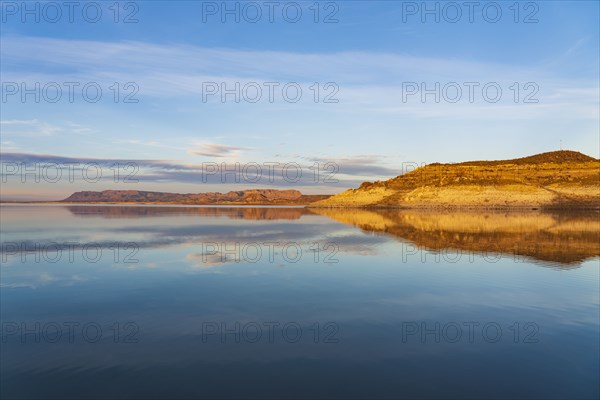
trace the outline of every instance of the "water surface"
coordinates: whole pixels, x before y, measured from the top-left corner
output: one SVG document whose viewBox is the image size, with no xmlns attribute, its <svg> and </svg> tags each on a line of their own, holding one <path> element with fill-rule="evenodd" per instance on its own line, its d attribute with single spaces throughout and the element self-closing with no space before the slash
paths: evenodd
<svg viewBox="0 0 600 400">
<path fill-rule="evenodd" d="M 0 306 L 2 324 L 1 391 L 2 398 L 374 398 L 599 398 L 599 286 L 600 228 L 597 214 L 448 213 L 280 208 L 4 205 L 0 207 L 2 242 Z"/>
</svg>

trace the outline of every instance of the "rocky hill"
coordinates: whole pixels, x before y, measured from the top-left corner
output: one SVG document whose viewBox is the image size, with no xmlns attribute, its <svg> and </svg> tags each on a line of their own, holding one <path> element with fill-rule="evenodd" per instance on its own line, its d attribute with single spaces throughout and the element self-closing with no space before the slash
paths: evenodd
<svg viewBox="0 0 600 400">
<path fill-rule="evenodd" d="M 254 189 L 256 190 L 232 191 L 223 194 L 216 192 L 189 194 L 185 194 L 131 190 L 80 191 L 61 201 L 68 203 L 143 203 L 203 205 L 221 204 L 244 205 L 304 205 L 330 197 L 326 195 L 304 195 L 296 190 Z"/>
<path fill-rule="evenodd" d="M 430 164 L 386 181 L 370 183 L 366 182 L 356 189 L 352 189 L 310 205 L 318 207 L 389 207 L 412 208 L 553 208 L 561 209 L 582 208 L 600 208 L 600 160 L 572 151 L 556 151 L 513 160 L 485 161 L 473 161 L 454 164 Z"/>
</svg>

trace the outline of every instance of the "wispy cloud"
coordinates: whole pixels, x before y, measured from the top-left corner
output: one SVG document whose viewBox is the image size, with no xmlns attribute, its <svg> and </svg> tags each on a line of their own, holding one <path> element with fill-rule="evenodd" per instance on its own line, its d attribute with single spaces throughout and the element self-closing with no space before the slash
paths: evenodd
<svg viewBox="0 0 600 400">
<path fill-rule="evenodd" d="M 313 163 L 318 163 L 323 171 L 320 172 L 324 174 L 333 173 L 336 175 L 343 175 L 349 177 L 365 177 L 374 178 L 378 180 L 386 178 L 394 177 L 400 174 L 402 168 L 396 165 L 386 163 L 386 156 L 380 155 L 354 155 L 356 156 L 342 157 L 299 157 Z"/>
<path fill-rule="evenodd" d="M 29 125 L 36 124 L 39 122 L 35 119 L 31 120 L 0 120 L 0 125 L 8 126 L 17 125 Z"/>
<path fill-rule="evenodd" d="M 0 121 L 0 125 L 2 128 L 2 135 L 36 136 L 49 136 L 64 130 L 64 128 L 62 127 L 34 119 L 30 120 L 4 120 Z"/>
<path fill-rule="evenodd" d="M 356 172 L 371 179 L 381 179 L 380 172 L 385 172 L 387 176 L 395 176 L 392 168 L 379 168 L 374 164 L 354 163 L 349 160 L 345 161 L 334 169 L 322 170 L 316 177 L 313 168 L 314 162 L 294 163 L 292 170 L 286 162 L 273 163 L 267 168 L 261 160 L 251 162 L 251 168 L 245 169 L 246 164 L 235 161 L 224 163 L 209 162 L 205 160 L 199 163 L 186 163 L 168 160 L 69 157 L 46 154 L 1 152 L 0 156 L 3 166 L 0 174 L 4 179 L 20 181 L 19 169 L 4 167 L 10 163 L 17 165 L 26 164 L 30 170 L 33 165 L 68 166 L 76 171 L 73 175 L 80 185 L 76 190 L 99 190 L 95 182 L 90 189 L 84 187 L 88 182 L 82 179 L 80 171 L 92 164 L 107 169 L 107 173 L 102 175 L 101 183 L 110 184 L 113 180 L 115 166 L 127 167 L 129 172 L 135 170 L 126 183 L 142 191 L 141 184 L 167 184 L 171 185 L 176 183 L 197 185 L 198 192 L 215 190 L 225 192 L 242 188 L 306 188 L 311 193 L 319 192 L 324 193 L 338 192 L 358 185 L 364 181 L 352 173 Z M 201 190 L 200 187 L 206 188 L 208 184 L 213 186 L 208 190 Z M 223 152 L 234 151 L 230 149 L 216 149 Z M 126 189 L 121 181 L 119 189 Z M 263 168 L 259 171 L 255 166 Z"/>
<path fill-rule="evenodd" d="M 204 156 L 209 157 L 228 157 L 235 158 L 240 155 L 241 152 L 246 149 L 241 147 L 212 143 L 204 143 L 193 146 L 187 150 L 189 154 Z"/>
<path fill-rule="evenodd" d="M 12 36 L 4 40 L 1 52 L 3 59 L 11 59 L 11 68 L 4 68 L 4 81 L 68 81 L 73 80 L 105 82 L 108 86 L 114 82 L 136 82 L 140 88 L 140 95 L 153 97 L 193 96 L 198 100 L 202 99 L 203 85 L 207 82 L 225 83 L 231 89 L 238 82 L 298 82 L 307 88 L 315 82 L 334 82 L 339 88 L 340 104 L 331 109 L 341 113 L 372 112 L 376 113 L 456 118 L 491 117 L 521 119 L 525 117 L 554 116 L 581 118 L 598 118 L 594 110 L 598 105 L 598 79 L 587 77 L 565 77 L 546 63 L 523 65 L 478 62 L 451 58 L 419 57 L 398 53 L 351 51 L 328 53 L 298 53 L 278 51 L 254 51 L 220 48 L 209 48 L 187 45 L 165 45 L 133 41 L 107 42 Z M 480 92 L 475 98 L 475 104 L 462 100 L 454 105 L 446 101 L 421 103 L 420 96 L 412 96 L 409 102 L 402 101 L 403 84 L 407 82 L 425 83 L 429 89 L 437 82 L 443 85 L 449 82 L 480 82 L 479 92 L 484 83 L 496 82 L 502 87 L 504 94 L 499 104 L 485 103 Z M 539 86 L 539 104 L 525 104 L 513 101 L 513 93 L 509 89 L 516 82 L 522 85 L 532 81 Z M 302 97 L 302 105 L 311 106 L 312 95 Z M 42 63 L 51 68 L 41 72 L 38 66 Z M 465 99 L 469 90 L 465 87 L 463 93 Z M 312 104 L 321 108 L 322 104 Z"/>
<path fill-rule="evenodd" d="M 39 137 L 46 137 L 58 134 L 64 134 L 85 135 L 94 132 L 92 128 L 69 121 L 60 123 L 51 123 L 35 119 L 31 119 L 29 120 L 0 120 L 0 127 L 3 136 L 11 136 L 17 138 L 28 137 L 32 138 Z"/>
</svg>

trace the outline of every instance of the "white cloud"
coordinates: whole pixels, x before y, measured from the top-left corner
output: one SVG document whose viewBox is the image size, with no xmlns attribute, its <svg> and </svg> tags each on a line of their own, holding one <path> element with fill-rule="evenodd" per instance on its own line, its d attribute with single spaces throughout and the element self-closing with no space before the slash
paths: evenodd
<svg viewBox="0 0 600 400">
<path fill-rule="evenodd" d="M 85 135 L 94 132 L 92 128 L 79 124 L 68 121 L 59 123 L 52 123 L 35 119 L 29 120 L 0 120 L 0 124 L 2 135 L 6 137 L 9 136 L 18 138 L 31 137 L 48 137 L 53 136 L 59 133 L 64 134 Z"/>
<path fill-rule="evenodd" d="M 235 158 L 239 156 L 242 151 L 247 150 L 241 147 L 227 145 L 214 143 L 201 143 L 203 144 L 198 144 L 188 149 L 188 153 L 195 155 L 211 157 L 226 157 Z"/>
<path fill-rule="evenodd" d="M 10 126 L 15 125 L 31 125 L 36 124 L 39 122 L 38 121 L 34 119 L 35 120 L 0 120 L 0 125 L 6 125 Z"/>
<path fill-rule="evenodd" d="M 67 68 L 75 73 L 25 72 L 19 68 L 3 72 L 5 81 L 47 82 L 52 81 L 98 81 L 110 85 L 114 82 L 136 82 L 140 88 L 140 96 L 193 96 L 200 102 L 204 82 L 225 82 L 230 88 L 237 82 L 298 82 L 307 88 L 314 82 L 335 82 L 339 87 L 340 104 L 330 108 L 333 112 L 344 113 L 368 112 L 427 117 L 472 118 L 493 117 L 514 119 L 547 117 L 598 118 L 598 80 L 587 81 L 582 78 L 565 79 L 546 65 L 520 66 L 447 59 L 419 57 L 390 53 L 349 51 L 324 54 L 206 48 L 187 45 L 163 45 L 129 41 L 117 42 L 84 41 L 16 36 L 8 36 L 3 40 L 2 57 L 11 60 L 11 65 L 43 65 Z M 436 83 L 463 82 L 498 82 L 504 90 L 502 101 L 496 104 L 486 104 L 479 95 L 474 103 L 462 100 L 455 104 L 444 101 L 440 103 L 402 102 L 402 86 L 404 82 L 425 82 L 429 87 Z M 539 87 L 539 104 L 513 103 L 510 86 L 517 81 L 521 86 L 528 82 L 535 82 Z M 312 103 L 312 93 L 306 93 L 304 107 L 322 108 L 322 103 Z M 57 131 L 46 130 L 47 135 Z"/>
</svg>

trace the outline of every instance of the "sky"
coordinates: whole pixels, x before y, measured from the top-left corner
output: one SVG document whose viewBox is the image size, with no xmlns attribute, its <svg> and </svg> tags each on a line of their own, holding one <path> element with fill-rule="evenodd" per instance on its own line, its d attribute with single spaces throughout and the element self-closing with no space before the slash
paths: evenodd
<svg viewBox="0 0 600 400">
<path fill-rule="evenodd" d="M 600 157 L 600 10 L 598 1 L 411 2 L 407 1 L 149 1 L 43 2 L 1 1 L 0 39 L 2 200 L 57 200 L 79 190 L 126 189 L 190 193 L 258 188 L 298 189 L 306 193 L 337 193 L 362 182 L 387 179 L 426 163 L 515 158 L 563 148 Z"/>
</svg>

